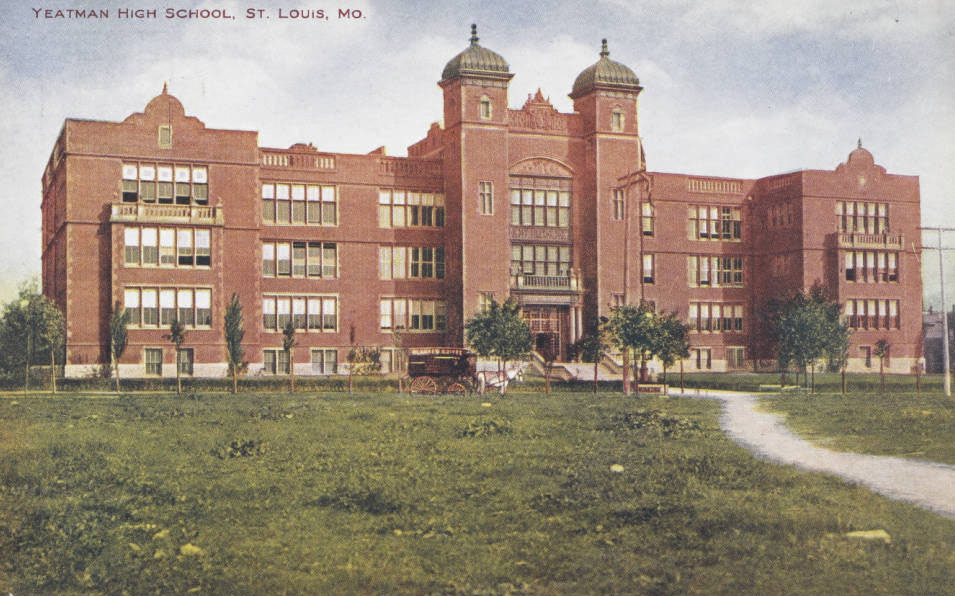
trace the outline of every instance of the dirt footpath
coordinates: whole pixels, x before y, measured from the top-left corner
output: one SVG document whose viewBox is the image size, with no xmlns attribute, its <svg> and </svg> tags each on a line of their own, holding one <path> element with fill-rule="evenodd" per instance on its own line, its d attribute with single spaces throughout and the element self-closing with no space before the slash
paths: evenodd
<svg viewBox="0 0 955 596">
<path fill-rule="evenodd" d="M 955 466 L 895 457 L 868 455 L 835 451 L 815 446 L 791 433 L 778 415 L 763 412 L 756 410 L 757 398 L 751 394 L 717 391 L 686 391 L 685 396 L 718 399 L 723 403 L 723 413 L 720 419 L 721 428 L 735 441 L 762 457 L 773 462 L 794 465 L 803 469 L 832 474 L 867 487 L 884 496 L 912 503 L 948 517 L 955 518 Z"/>
</svg>

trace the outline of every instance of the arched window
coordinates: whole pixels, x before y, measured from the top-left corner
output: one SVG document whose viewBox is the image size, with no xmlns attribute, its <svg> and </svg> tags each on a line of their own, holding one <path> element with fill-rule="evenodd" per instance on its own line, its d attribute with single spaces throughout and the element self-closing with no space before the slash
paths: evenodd
<svg viewBox="0 0 955 596">
<path fill-rule="evenodd" d="M 480 118 L 484 120 L 489 120 L 492 116 L 492 107 L 490 98 L 485 95 L 480 98 Z"/>
<path fill-rule="evenodd" d="M 624 115 L 621 109 L 615 108 L 611 115 L 611 130 L 614 132 L 623 132 L 624 128 Z"/>
</svg>

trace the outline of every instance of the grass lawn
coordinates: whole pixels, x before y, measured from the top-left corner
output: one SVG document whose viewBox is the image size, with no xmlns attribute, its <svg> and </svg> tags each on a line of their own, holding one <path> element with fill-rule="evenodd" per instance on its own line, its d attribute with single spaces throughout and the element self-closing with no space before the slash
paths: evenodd
<svg viewBox="0 0 955 596">
<path fill-rule="evenodd" d="M 941 393 L 888 393 L 821 394 L 789 394 L 761 400 L 761 408 L 785 415 L 788 426 L 796 432 L 818 444 L 841 450 L 874 454 L 912 457 L 955 465 L 955 401 Z"/>
<path fill-rule="evenodd" d="M 717 426 L 718 404 L 701 400 L 574 393 L 475 398 L 425 398 L 391 394 L 273 394 L 100 397 L 6 397 L 0 402 L 0 592 L 18 594 L 394 594 L 748 593 L 955 594 L 955 522 L 830 478 L 758 461 L 725 438 Z M 846 537 L 847 532 L 878 529 L 888 532 L 891 542 Z"/>
</svg>

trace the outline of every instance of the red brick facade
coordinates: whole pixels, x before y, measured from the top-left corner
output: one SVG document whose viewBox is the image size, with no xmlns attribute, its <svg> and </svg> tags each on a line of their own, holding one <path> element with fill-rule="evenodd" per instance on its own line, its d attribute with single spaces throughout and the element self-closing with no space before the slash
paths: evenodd
<svg viewBox="0 0 955 596">
<path fill-rule="evenodd" d="M 89 375 L 107 360 L 108 324 L 115 303 L 135 313 L 120 371 L 126 376 L 175 375 L 175 355 L 164 335 L 172 318 L 185 319 L 193 375 L 226 374 L 223 314 L 232 294 L 239 295 L 245 318 L 244 345 L 251 375 L 283 372 L 282 327 L 289 318 L 299 329 L 293 358 L 296 374 L 325 374 L 339 370 L 351 346 L 461 345 L 464 323 L 489 298 L 517 297 L 541 347 L 554 344 L 562 353 L 614 305 L 649 300 L 660 310 L 675 310 L 694 327 L 688 370 L 751 368 L 753 358 L 772 359 L 757 313 L 766 301 L 820 283 L 841 303 L 854 327 L 850 369 L 864 369 L 873 344 L 884 336 L 891 344 L 890 370 L 907 372 L 921 352 L 921 278 L 914 242 L 920 220 L 918 179 L 887 174 L 861 146 L 833 171 L 804 171 L 752 180 L 647 172 L 639 136 L 636 76 L 606 53 L 573 84 L 574 113 L 560 113 L 538 92 L 519 110 L 508 109 L 509 70 L 501 57 L 478 45 L 474 36 L 471 46 L 449 63 L 439 84 L 444 94 L 443 126 L 436 125 L 402 157 L 329 153 L 304 144 L 281 149 L 259 147 L 256 132 L 208 129 L 165 91 L 121 123 L 67 119 L 43 177 L 43 289 L 67 314 L 67 375 Z"/>
</svg>

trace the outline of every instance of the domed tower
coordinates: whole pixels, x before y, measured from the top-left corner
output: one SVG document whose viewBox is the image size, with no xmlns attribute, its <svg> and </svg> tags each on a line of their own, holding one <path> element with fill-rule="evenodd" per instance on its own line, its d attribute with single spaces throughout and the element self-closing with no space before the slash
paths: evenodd
<svg viewBox="0 0 955 596">
<path fill-rule="evenodd" d="M 445 228 L 448 240 L 446 251 L 446 284 L 448 292 L 448 338 L 450 342 L 463 343 L 463 322 L 473 315 L 479 304 L 479 296 L 491 293 L 501 302 L 508 296 L 510 249 L 506 237 L 500 231 L 508 229 L 508 153 L 507 130 L 508 106 L 507 90 L 512 74 L 507 63 L 501 55 L 479 45 L 476 26 L 471 26 L 470 46 L 447 62 L 439 82 L 444 94 L 444 122 L 446 142 L 442 151 L 447 209 Z"/>
<path fill-rule="evenodd" d="M 509 71 L 509 65 L 501 55 L 478 44 L 477 25 L 472 24 L 471 29 L 470 45 L 447 63 L 443 71 L 439 85 L 444 91 L 444 122 L 446 128 L 450 128 L 463 121 L 503 124 L 506 119 L 508 82 L 514 76 Z"/>
<path fill-rule="evenodd" d="M 610 59 L 607 40 L 603 39 L 599 60 L 581 72 L 576 79 L 569 97 L 574 100 L 574 110 L 584 116 L 587 130 L 638 135 L 637 97 L 642 90 L 639 79 L 631 69 L 623 64 Z"/>
<path fill-rule="evenodd" d="M 579 190 L 575 189 L 579 217 L 576 224 L 583 237 L 597 239 L 593 246 L 581 246 L 579 252 L 582 278 L 588 293 L 585 299 L 585 320 L 594 320 L 610 304 L 618 303 L 635 304 L 643 297 L 642 277 L 631 267 L 631 263 L 643 263 L 640 250 L 641 242 L 631 241 L 639 224 L 641 211 L 648 205 L 649 191 L 645 162 L 637 122 L 637 98 L 642 89 L 638 78 L 630 68 L 611 59 L 606 39 L 603 39 L 598 61 L 585 69 L 577 76 L 569 97 L 574 101 L 574 109 L 581 121 L 581 133 L 584 141 L 583 168 L 576 177 Z"/>
</svg>

